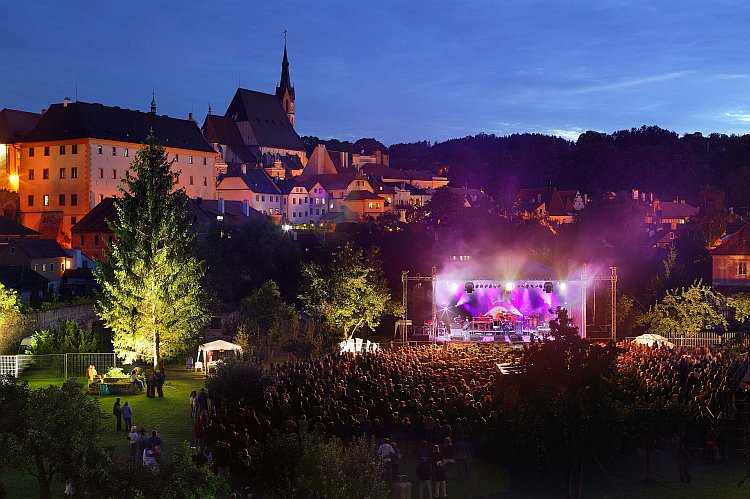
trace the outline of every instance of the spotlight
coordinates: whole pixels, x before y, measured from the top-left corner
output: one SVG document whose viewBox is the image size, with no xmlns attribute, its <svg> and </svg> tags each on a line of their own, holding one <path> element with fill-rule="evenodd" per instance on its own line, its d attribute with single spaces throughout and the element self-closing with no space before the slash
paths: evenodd
<svg viewBox="0 0 750 499">
<path fill-rule="evenodd" d="M 553 290 L 553 283 L 548 281 L 544 283 L 544 292 L 547 293 L 551 293 Z"/>
<path fill-rule="evenodd" d="M 474 289 L 474 283 L 472 282 L 465 282 L 464 289 L 467 294 L 473 293 Z"/>
<path fill-rule="evenodd" d="M 564 282 L 560 282 L 558 283 L 559 291 L 564 292 L 566 289 L 566 283 Z"/>
<path fill-rule="evenodd" d="M 511 292 L 513 289 L 513 283 L 511 282 L 507 282 L 504 288 L 506 292 Z"/>
</svg>

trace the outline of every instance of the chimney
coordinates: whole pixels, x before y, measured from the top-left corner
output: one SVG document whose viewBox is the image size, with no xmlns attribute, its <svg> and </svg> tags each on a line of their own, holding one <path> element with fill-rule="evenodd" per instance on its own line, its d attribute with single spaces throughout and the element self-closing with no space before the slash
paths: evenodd
<svg viewBox="0 0 750 499">
<path fill-rule="evenodd" d="M 588 194 L 584 194 L 584 205 L 588 205 L 589 201 Z"/>
<path fill-rule="evenodd" d="M 375 150 L 375 155 L 376 163 L 382 163 L 382 152 L 379 150 Z"/>
<path fill-rule="evenodd" d="M 220 214 L 224 214 L 225 212 L 224 200 L 223 198 L 219 198 L 218 201 L 218 210 Z"/>
<path fill-rule="evenodd" d="M 541 203 L 541 193 L 538 193 L 537 196 L 537 203 Z"/>
<path fill-rule="evenodd" d="M 637 201 L 638 201 L 639 197 L 639 193 L 638 189 L 634 189 L 636 188 L 632 189 L 632 198 Z"/>
<path fill-rule="evenodd" d="M 650 202 L 652 202 L 653 204 L 654 199 L 653 192 L 651 192 L 650 195 Z"/>
<path fill-rule="evenodd" d="M 245 175 L 247 172 L 247 166 L 246 164 L 242 164 L 241 167 L 242 174 Z"/>
<path fill-rule="evenodd" d="M 63 106 L 66 107 L 67 107 L 70 102 L 70 98 L 69 97 L 65 97 L 63 100 Z"/>
<path fill-rule="evenodd" d="M 248 199 L 244 199 L 242 203 L 242 212 L 244 216 L 249 217 L 249 201 Z"/>
<path fill-rule="evenodd" d="M 203 201 L 201 197 L 197 197 L 196 199 L 196 203 L 198 206 L 202 206 L 202 201 Z"/>
<path fill-rule="evenodd" d="M 191 111 L 188 116 L 188 120 L 190 121 L 194 121 L 193 117 L 193 113 Z"/>
</svg>

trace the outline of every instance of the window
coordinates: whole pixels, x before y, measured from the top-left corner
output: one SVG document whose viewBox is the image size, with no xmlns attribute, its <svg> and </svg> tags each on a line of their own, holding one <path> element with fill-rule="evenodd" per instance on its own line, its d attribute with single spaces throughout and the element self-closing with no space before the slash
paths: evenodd
<svg viewBox="0 0 750 499">
<path fill-rule="evenodd" d="M 45 168 L 44 170 L 43 168 L 43 179 L 49 179 L 49 169 Z"/>
<path fill-rule="evenodd" d="M 82 234 L 80 237 L 80 243 L 82 246 L 85 245 L 85 235 Z"/>
<path fill-rule="evenodd" d="M 117 173 L 116 169 L 113 169 L 112 172 L 112 179 L 117 179 Z"/>
<path fill-rule="evenodd" d="M 77 175 L 77 167 L 72 167 L 71 170 L 71 178 L 75 179 L 75 178 L 79 177 Z"/>
<path fill-rule="evenodd" d="M 287 203 L 287 198 L 283 198 L 283 203 L 281 204 L 286 205 Z"/>
<path fill-rule="evenodd" d="M 190 176 L 189 179 L 189 185 L 194 185 L 193 176 Z"/>
<path fill-rule="evenodd" d="M 203 160 L 203 164 L 204 166 L 207 165 L 207 158 L 204 157 Z"/>
<path fill-rule="evenodd" d="M 177 162 L 179 162 L 179 156 L 176 152 L 175 154 L 174 161 Z"/>
<path fill-rule="evenodd" d="M 265 196 L 263 196 L 265 195 L 261 196 L 261 201 L 264 202 L 265 202 Z"/>
<path fill-rule="evenodd" d="M 98 148 L 98 154 L 103 154 L 103 146 L 99 145 Z"/>
<path fill-rule="evenodd" d="M 305 196 L 304 201 L 307 205 L 308 202 L 308 198 L 309 197 Z"/>
<path fill-rule="evenodd" d="M 59 148 L 59 154 L 61 155 L 65 155 L 66 149 L 65 145 L 60 145 Z"/>
<path fill-rule="evenodd" d="M 296 205 L 297 198 L 296 200 L 296 198 L 292 198 L 292 204 L 295 205 Z"/>
<path fill-rule="evenodd" d="M 77 218 L 76 216 L 72 216 L 71 219 L 71 225 L 75 225 L 77 222 Z"/>
<path fill-rule="evenodd" d="M 71 206 L 77 206 L 77 194 L 71 194 L 70 203 Z"/>
<path fill-rule="evenodd" d="M 96 235 L 94 237 L 94 245 L 97 246 L 99 245 L 99 237 L 100 236 Z"/>
<path fill-rule="evenodd" d="M 102 202 L 104 198 L 103 194 L 99 194 L 98 198 L 99 202 Z"/>
<path fill-rule="evenodd" d="M 368 209 L 372 209 L 373 208 L 373 204 L 374 203 L 370 202 L 368 204 Z"/>
<path fill-rule="evenodd" d="M 50 150 L 49 146 L 45 146 L 44 149 L 44 156 L 49 156 L 50 154 Z"/>
<path fill-rule="evenodd" d="M 189 164 L 193 164 L 193 157 L 191 154 L 189 157 Z"/>
<path fill-rule="evenodd" d="M 71 144 L 71 154 L 75 155 L 78 154 L 78 146 L 77 144 L 73 144 L 72 146 Z"/>
<path fill-rule="evenodd" d="M 66 200 L 65 198 L 65 194 L 59 194 L 59 206 L 65 206 L 65 202 Z"/>
<path fill-rule="evenodd" d="M 34 171 L 33 169 L 29 169 L 28 174 L 28 180 L 34 180 Z"/>
<path fill-rule="evenodd" d="M 59 178 L 61 179 L 65 179 L 66 177 L 66 169 L 64 168 L 60 168 L 59 171 Z"/>
<path fill-rule="evenodd" d="M 15 254 L 15 249 L 17 249 L 13 246 L 11 246 L 10 249 L 10 254 Z"/>
<path fill-rule="evenodd" d="M 748 263 L 746 262 L 739 262 L 738 265 L 738 276 L 748 276 Z"/>
<path fill-rule="evenodd" d="M 98 175 L 100 179 L 103 179 L 104 177 L 104 173 L 103 168 L 99 168 Z"/>
<path fill-rule="evenodd" d="M 34 271 L 38 271 L 38 265 L 36 264 L 34 264 Z"/>
<path fill-rule="evenodd" d="M 29 157 L 34 157 L 35 155 L 35 151 L 33 147 L 32 147 L 30 148 L 29 149 Z"/>
<path fill-rule="evenodd" d="M 117 155 L 117 151 L 116 147 L 113 146 L 112 149 L 112 156 L 116 156 Z"/>
<path fill-rule="evenodd" d="M 255 199 L 256 197 L 256 202 L 259 202 L 260 198 L 260 196 L 256 194 Z"/>
<path fill-rule="evenodd" d="M 203 177 L 203 186 L 207 186 L 207 177 Z"/>
<path fill-rule="evenodd" d="M 44 196 L 43 194 L 43 206 L 49 206 L 49 195 L 45 194 Z"/>
<path fill-rule="evenodd" d="M 29 207 L 33 207 L 34 205 L 34 196 L 32 195 L 28 195 L 28 205 Z"/>
<path fill-rule="evenodd" d="M 124 148 L 124 157 L 129 157 L 129 150 L 128 148 Z"/>
</svg>

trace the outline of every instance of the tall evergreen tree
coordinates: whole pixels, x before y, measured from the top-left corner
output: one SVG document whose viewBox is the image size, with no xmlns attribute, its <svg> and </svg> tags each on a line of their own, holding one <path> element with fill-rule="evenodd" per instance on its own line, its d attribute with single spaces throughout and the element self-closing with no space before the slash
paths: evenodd
<svg viewBox="0 0 750 499">
<path fill-rule="evenodd" d="M 107 261 L 98 267 L 96 276 L 101 288 L 98 298 L 98 315 L 112 331 L 115 350 L 119 356 L 131 360 L 137 357 L 152 358 L 155 366 L 164 358 L 172 357 L 193 343 L 207 323 L 208 315 L 200 282 L 204 274 L 204 264 L 192 255 L 194 235 L 190 230 L 186 210 L 187 198 L 183 190 L 174 190 L 177 174 L 172 172 L 165 149 L 158 145 L 152 131 L 131 164 L 132 175 L 128 172 L 114 204 L 118 217 L 108 225 L 114 234 L 114 241 L 106 250 Z"/>
</svg>

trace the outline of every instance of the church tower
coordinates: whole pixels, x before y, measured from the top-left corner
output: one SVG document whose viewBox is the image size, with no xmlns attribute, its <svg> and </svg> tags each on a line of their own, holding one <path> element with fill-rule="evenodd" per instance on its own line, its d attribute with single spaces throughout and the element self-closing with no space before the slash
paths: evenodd
<svg viewBox="0 0 750 499">
<path fill-rule="evenodd" d="M 295 113 L 294 109 L 295 99 L 295 92 L 294 88 L 291 84 L 289 73 L 289 63 L 287 55 L 286 40 L 286 30 L 284 33 L 284 51 L 282 65 L 281 77 L 279 85 L 276 89 L 276 96 L 280 101 L 285 112 L 293 128 L 295 124 Z"/>
</svg>

